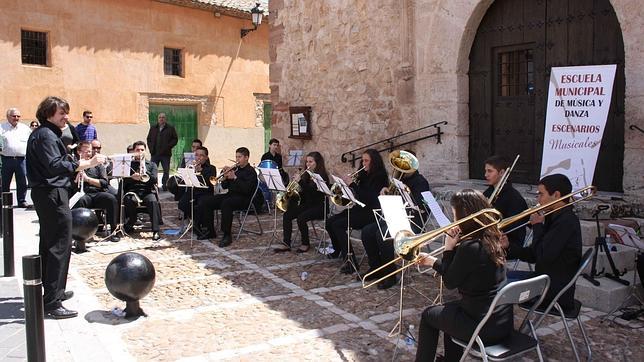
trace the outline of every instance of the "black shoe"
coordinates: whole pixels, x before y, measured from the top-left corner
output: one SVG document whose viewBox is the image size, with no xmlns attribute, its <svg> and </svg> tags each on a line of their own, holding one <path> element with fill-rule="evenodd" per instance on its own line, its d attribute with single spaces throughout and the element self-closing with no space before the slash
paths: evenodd
<svg viewBox="0 0 644 362">
<path fill-rule="evenodd" d="M 74 296 L 74 292 L 70 290 L 71 291 L 65 291 L 62 296 L 61 301 L 65 301 L 70 299 Z"/>
<path fill-rule="evenodd" d="M 120 237 L 119 236 L 115 234 L 110 237 L 110 241 L 113 242 L 118 242 L 120 241 Z"/>
<path fill-rule="evenodd" d="M 326 255 L 328 259 L 335 259 L 339 258 L 340 254 L 340 252 L 339 251 L 335 251 L 331 253 Z"/>
<path fill-rule="evenodd" d="M 157 231 L 153 232 L 152 240 L 155 241 L 159 240 L 161 238 L 159 233 L 160 232 Z"/>
<path fill-rule="evenodd" d="M 232 237 L 229 235 L 224 235 L 220 242 L 218 243 L 219 247 L 226 247 L 232 244 Z"/>
<path fill-rule="evenodd" d="M 197 240 L 206 240 L 216 238 L 216 235 L 214 235 L 210 233 L 202 233 L 204 234 L 200 234 L 197 236 Z"/>
<path fill-rule="evenodd" d="M 48 317 L 55 319 L 61 319 L 72 318 L 78 316 L 78 312 L 76 311 L 70 310 L 62 306 L 59 307 L 45 312 Z"/>
<path fill-rule="evenodd" d="M 387 278 L 377 284 L 377 288 L 381 290 L 389 289 L 397 284 L 397 279 L 395 275 Z"/>
<path fill-rule="evenodd" d="M 25 208 L 25 209 L 30 207 L 32 205 L 29 205 L 25 202 L 22 202 L 18 203 L 17 207 L 20 208 Z"/>
<path fill-rule="evenodd" d="M 130 225 L 125 225 L 124 224 L 123 229 L 125 232 L 126 233 L 130 234 L 134 232 L 134 227 Z"/>
</svg>

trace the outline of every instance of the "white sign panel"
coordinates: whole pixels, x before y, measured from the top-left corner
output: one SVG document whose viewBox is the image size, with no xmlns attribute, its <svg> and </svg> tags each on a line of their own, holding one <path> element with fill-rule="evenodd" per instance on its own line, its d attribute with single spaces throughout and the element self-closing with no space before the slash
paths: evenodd
<svg viewBox="0 0 644 362">
<path fill-rule="evenodd" d="M 600 65 L 596 66 L 552 67 L 549 88 L 541 171 L 541 177 L 558 173 L 566 175 L 570 180 L 575 190 L 587 186 L 592 183 L 599 151 L 610 106 L 616 65 Z"/>
</svg>

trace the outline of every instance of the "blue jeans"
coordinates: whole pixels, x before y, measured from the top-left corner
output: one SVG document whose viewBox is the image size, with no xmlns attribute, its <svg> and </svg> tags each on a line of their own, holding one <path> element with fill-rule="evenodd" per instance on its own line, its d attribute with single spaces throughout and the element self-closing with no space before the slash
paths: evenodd
<svg viewBox="0 0 644 362">
<path fill-rule="evenodd" d="M 12 178 L 15 174 L 17 189 L 17 199 L 18 203 L 22 203 L 26 202 L 27 183 L 26 178 L 26 162 L 24 157 L 18 158 L 2 156 L 2 168 L 1 172 L 2 178 L 2 192 L 9 192 Z"/>
</svg>

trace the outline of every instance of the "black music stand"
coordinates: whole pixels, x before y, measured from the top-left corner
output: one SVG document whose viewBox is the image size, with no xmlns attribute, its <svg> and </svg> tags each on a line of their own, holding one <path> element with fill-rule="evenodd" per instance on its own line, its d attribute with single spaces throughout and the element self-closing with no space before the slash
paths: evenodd
<svg viewBox="0 0 644 362">
<path fill-rule="evenodd" d="M 274 240 L 277 239 L 277 208 L 276 203 L 277 195 L 281 192 L 285 192 L 286 188 L 283 183 L 281 176 L 278 169 L 268 168 L 259 168 L 260 173 L 260 177 L 264 180 L 269 190 L 272 194 L 275 201 L 274 204 L 273 217 L 274 215 L 273 230 L 271 237 L 267 246 L 262 252 L 259 257 L 261 258 L 271 247 Z"/>
<path fill-rule="evenodd" d="M 194 168 L 178 168 L 177 172 L 182 183 L 177 182 L 177 187 L 190 188 L 190 221 L 181 235 L 177 240 L 181 240 L 190 230 L 190 246 L 192 249 L 192 243 L 194 239 L 194 188 L 208 188 L 204 179 L 200 180 L 196 174 Z"/>
<path fill-rule="evenodd" d="M 124 231 L 124 192 L 123 179 L 131 176 L 125 175 L 124 170 L 131 171 L 131 161 L 134 154 L 131 154 L 127 154 L 115 155 L 109 158 L 115 161 L 119 168 L 112 166 L 112 178 L 116 178 L 118 181 L 119 205 L 119 222 L 115 228 L 109 235 L 99 241 L 104 241 L 111 237 L 119 234 L 123 237 L 132 237 Z M 122 170 L 114 177 L 114 169 Z M 129 155 L 129 161 L 126 155 Z"/>
<path fill-rule="evenodd" d="M 336 183 L 340 185 L 342 192 L 342 198 L 350 201 L 347 205 L 347 249 L 346 260 L 342 263 L 338 269 L 333 275 L 326 283 L 328 285 L 341 271 L 345 264 L 349 264 L 357 274 L 358 278 L 362 279 L 359 272 L 358 266 L 354 263 L 353 258 L 353 253 L 351 245 L 351 237 L 350 210 L 356 205 L 364 208 L 365 204 L 356 199 L 353 193 L 350 188 L 341 178 L 332 175 L 332 177 Z"/>
<path fill-rule="evenodd" d="M 607 205 L 599 205 L 592 215 L 596 219 L 597 232 L 597 236 L 595 240 L 595 246 L 594 244 L 595 251 L 593 258 L 590 274 L 586 273 L 582 274 L 583 277 L 595 286 L 599 286 L 600 282 L 594 278 L 603 275 L 605 277 L 627 286 L 631 283 L 619 277 L 624 274 L 619 272 L 611 256 L 610 249 L 607 244 L 605 236 L 602 237 L 599 219 L 599 214 L 603 211 L 607 211 L 610 207 Z M 600 250 L 604 250 L 606 256 L 609 262 L 612 273 L 604 272 L 604 269 L 598 272 L 597 269 L 597 261 Z"/>
</svg>

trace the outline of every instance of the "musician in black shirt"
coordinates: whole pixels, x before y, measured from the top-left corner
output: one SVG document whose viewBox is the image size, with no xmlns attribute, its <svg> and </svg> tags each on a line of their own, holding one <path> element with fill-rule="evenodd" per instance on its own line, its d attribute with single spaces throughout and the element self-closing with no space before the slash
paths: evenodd
<svg viewBox="0 0 644 362">
<path fill-rule="evenodd" d="M 283 244 L 274 249 L 275 252 L 282 252 L 291 250 L 292 219 L 297 219 L 297 223 L 302 239 L 302 244 L 296 252 L 303 253 L 308 251 L 310 247 L 309 232 L 307 222 L 313 220 L 319 220 L 324 219 L 325 204 L 325 194 L 317 190 L 315 183 L 308 173 L 304 172 L 298 182 L 301 188 L 299 203 L 296 199 L 289 199 L 287 211 L 283 215 Z M 306 168 L 311 171 L 321 176 L 328 185 L 329 179 L 322 155 L 318 152 L 311 152 L 306 157 Z"/>
<path fill-rule="evenodd" d="M 216 236 L 214 228 L 214 210 L 218 209 L 221 210 L 221 229 L 223 236 L 219 243 L 220 248 L 229 246 L 232 242 L 231 230 L 234 210 L 244 210 L 248 207 L 257 187 L 258 181 L 257 173 L 253 167 L 249 165 L 248 161 L 250 153 L 246 147 L 241 147 L 236 150 L 236 167 L 225 167 L 222 169 L 223 181 L 221 185 L 223 189 L 227 189 L 228 193 L 212 196 L 207 196 L 203 202 L 203 218 L 201 221 L 206 227 L 205 234 L 199 235 L 200 240 L 215 238 Z"/>
<path fill-rule="evenodd" d="M 194 218 L 193 222 L 198 234 L 200 229 L 200 218 L 203 208 L 203 204 L 207 197 L 213 195 L 213 186 L 210 180 L 211 177 L 216 176 L 216 167 L 210 164 L 208 153 L 208 149 L 199 145 L 194 151 L 195 157 L 194 170 L 200 182 L 204 183 L 208 188 L 200 188 L 196 187 L 191 192 L 190 188 L 178 187 L 185 190 L 178 204 L 178 208 L 183 212 L 184 220 L 191 217 L 191 200 L 193 197 L 194 213 Z"/>
<path fill-rule="evenodd" d="M 282 178 L 284 185 L 288 184 L 289 180 L 289 175 L 284 171 L 283 166 L 283 161 L 282 156 L 280 150 L 280 144 L 278 139 L 272 138 L 269 142 L 269 151 L 263 154 L 260 161 L 269 160 L 275 163 Z"/>
<path fill-rule="evenodd" d="M 101 164 L 77 173 L 75 177 L 74 191 L 78 192 L 78 185 L 82 179 L 84 185 L 83 188 L 84 194 L 77 202 L 73 208 L 91 208 L 104 209 L 107 223 L 111 226 L 111 230 L 115 230 L 118 218 L 118 202 L 115 196 L 107 191 L 109 183 L 105 166 Z M 89 160 L 92 156 L 92 147 L 90 141 L 82 141 L 78 143 L 77 151 L 80 159 Z M 121 239 L 115 234 L 110 237 L 111 242 L 117 242 Z"/>
<path fill-rule="evenodd" d="M 334 250 L 334 252 L 328 256 L 332 258 L 344 257 L 348 254 L 347 243 L 347 224 L 350 223 L 351 228 L 360 229 L 374 221 L 374 216 L 372 210 L 379 207 L 378 197 L 382 188 L 388 186 L 388 176 L 382 158 L 377 150 L 373 149 L 368 149 L 362 155 L 361 167 L 365 168 L 355 176 L 355 181 L 349 184 L 358 200 L 365 204 L 365 206 L 355 205 L 351 208 L 350 214 L 345 210 L 327 219 L 326 229 L 331 239 Z M 353 273 L 353 268 L 350 264 L 346 264 L 341 271 L 346 274 Z M 354 259 L 354 264 L 357 264 Z"/>
<path fill-rule="evenodd" d="M 545 217 L 536 213 L 532 214 L 530 219 L 533 229 L 533 240 L 531 246 L 523 247 L 508 242 L 503 246 L 508 248 L 508 259 L 517 258 L 530 263 L 535 263 L 535 271 L 513 271 L 508 273 L 508 280 L 520 280 L 543 274 L 547 274 L 550 278 L 550 286 L 541 305 L 545 306 L 552 301 L 565 285 L 569 283 L 580 266 L 582 251 L 582 240 L 580 223 L 571 206 L 565 206 L 570 200 L 563 200 L 553 205 L 550 209 L 561 208 Z M 539 181 L 537 199 L 539 204 L 544 205 L 572 192 L 572 184 L 566 176 L 561 174 L 554 174 L 545 177 Z M 575 285 L 561 296 L 558 302 L 564 310 L 571 310 L 574 306 L 574 301 Z"/>
<path fill-rule="evenodd" d="M 39 253 L 41 257 L 44 311 L 51 317 L 56 319 L 76 317 L 78 313 L 62 306 L 62 301 L 71 298 L 74 293 L 65 290 L 67 275 L 71 253 L 71 239 L 72 219 L 70 210 L 68 189 L 71 183 L 70 178 L 74 171 L 79 171 L 104 163 L 106 158 L 99 153 L 88 160 L 75 161 L 68 155 L 67 150 L 61 139 L 62 130 L 68 122 L 69 104 L 63 99 L 56 97 L 47 97 L 39 104 L 36 116 L 41 125 L 31 133 L 27 145 L 26 160 L 28 181 L 34 206 L 38 216 L 40 227 L 39 235 L 40 239 Z"/>
<path fill-rule="evenodd" d="M 492 206 L 500 212 L 505 219 L 520 213 L 528 208 L 526 201 L 523 197 L 512 185 L 510 181 L 507 181 L 498 194 L 498 196 L 492 202 Z M 492 156 L 485 160 L 485 177 L 489 186 L 483 193 L 485 197 L 489 198 L 492 194 L 495 188 L 501 180 L 505 172 L 507 172 L 510 165 L 505 158 L 498 156 Z M 526 227 L 521 227 L 506 235 L 510 243 L 519 246 L 523 246 L 526 233 Z M 519 220 L 519 222 L 508 226 L 506 230 L 512 230 L 516 224 L 520 224 L 524 221 Z"/>
<path fill-rule="evenodd" d="M 133 228 L 136 221 L 139 206 L 144 206 L 150 216 L 153 234 L 152 240 L 160 240 L 159 230 L 160 231 L 161 216 L 160 207 L 157 195 L 158 170 L 155 163 L 148 161 L 144 158 L 146 147 L 144 141 L 138 141 L 133 144 L 134 148 L 133 151 L 135 155 L 130 165 L 131 171 L 131 177 L 123 178 L 123 189 L 124 193 L 123 200 L 127 220 L 124 226 L 125 231 L 129 233 L 133 232 Z M 144 180 L 146 174 L 148 180 Z M 142 161 L 145 166 L 141 166 Z M 145 171 L 144 175 L 141 171 Z"/>
<path fill-rule="evenodd" d="M 383 220 L 378 220 L 362 228 L 361 235 L 361 239 L 367 254 L 370 268 L 366 275 L 394 259 L 394 251 L 392 239 L 383 240 L 381 230 L 386 230 L 386 224 Z M 428 191 L 429 187 L 428 180 L 417 171 L 403 175 L 401 180 L 410 190 L 412 199 L 417 206 L 421 206 L 423 202 L 422 192 Z M 415 233 L 419 232 L 422 225 L 422 219 L 418 210 L 413 211 L 412 228 Z M 378 289 L 387 289 L 395 285 L 397 280 L 395 275 L 381 281 L 378 285 Z M 370 274 L 368 280 L 377 279 L 390 273 L 395 270 L 395 264 L 389 267 L 384 269 L 379 273 Z M 381 189 L 381 194 L 386 194 L 390 192 L 389 187 Z"/>
<path fill-rule="evenodd" d="M 460 240 L 459 235 L 465 235 L 479 228 L 479 224 L 471 220 L 449 231 L 445 241 L 445 251 L 441 260 L 427 255 L 421 262 L 422 265 L 430 266 L 442 276 L 445 286 L 449 289 L 457 288 L 462 299 L 442 305 L 431 306 L 422 313 L 419 331 L 419 341 L 416 356 L 416 362 L 434 361 L 440 330 L 443 334 L 446 361 L 458 361 L 462 355 L 463 349 L 452 341 L 451 336 L 463 340 L 469 340 L 479 322 L 487 312 L 491 303 L 498 292 L 506 283 L 506 276 L 504 252 L 500 243 L 500 233 L 496 226 L 487 228 L 472 235 L 464 240 Z M 479 334 L 484 343 L 494 343 L 506 337 L 513 328 L 513 313 L 512 304 L 497 308 Z M 472 190 L 464 190 L 455 194 L 451 200 L 455 222 L 490 206 L 486 199 L 480 192 Z"/>
</svg>

